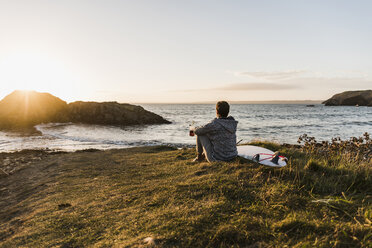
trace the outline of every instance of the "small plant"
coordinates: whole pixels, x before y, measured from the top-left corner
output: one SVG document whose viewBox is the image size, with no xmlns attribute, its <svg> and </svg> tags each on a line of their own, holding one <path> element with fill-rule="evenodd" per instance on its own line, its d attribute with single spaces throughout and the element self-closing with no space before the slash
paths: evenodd
<svg viewBox="0 0 372 248">
<path fill-rule="evenodd" d="M 339 137 L 333 138 L 332 137 L 331 142 L 327 141 L 323 141 L 320 143 L 314 138 L 316 137 L 311 137 L 306 134 L 301 135 L 298 139 L 298 143 L 303 146 L 301 149 L 308 154 L 312 153 L 313 154 L 321 155 L 327 158 L 334 157 L 341 157 L 349 161 L 363 161 L 372 162 L 372 140 L 368 132 L 366 132 L 360 138 L 352 137 L 347 140 L 343 140 Z"/>
</svg>

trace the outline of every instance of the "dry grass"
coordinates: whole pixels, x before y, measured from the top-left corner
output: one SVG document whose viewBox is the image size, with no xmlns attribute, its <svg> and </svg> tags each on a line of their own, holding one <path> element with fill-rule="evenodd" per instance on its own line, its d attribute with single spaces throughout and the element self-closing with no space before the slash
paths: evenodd
<svg viewBox="0 0 372 248">
<path fill-rule="evenodd" d="M 337 158 L 330 158 L 303 152 L 298 149 L 282 147 L 277 144 L 259 142 L 255 144 L 274 150 L 279 150 L 289 158 L 288 166 L 278 169 L 261 166 L 241 158 L 229 163 L 222 162 L 193 164 L 189 161 L 196 155 L 193 149 L 176 150 L 169 147 L 146 147 L 129 149 L 40 155 L 41 160 L 37 160 L 10 175 L 0 178 L 0 247 L 142 247 L 151 246 L 168 247 L 368 247 L 372 238 L 371 225 L 372 212 L 371 199 L 371 164 L 362 161 L 352 162 Z M 11 159 L 25 154 L 1 154 L 0 159 Z"/>
</svg>

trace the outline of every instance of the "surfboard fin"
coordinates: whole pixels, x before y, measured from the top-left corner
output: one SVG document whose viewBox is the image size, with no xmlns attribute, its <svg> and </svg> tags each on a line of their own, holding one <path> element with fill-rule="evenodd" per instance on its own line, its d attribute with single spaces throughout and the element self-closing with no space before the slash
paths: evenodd
<svg viewBox="0 0 372 248">
<path fill-rule="evenodd" d="M 279 156 L 279 152 L 278 151 L 276 152 L 272 155 L 273 157 L 270 161 L 275 164 L 279 164 L 278 163 L 280 157 Z"/>
<path fill-rule="evenodd" d="M 253 156 L 252 159 L 253 161 L 258 162 L 260 161 L 260 154 L 257 154 Z"/>
<path fill-rule="evenodd" d="M 285 157 L 280 157 L 281 160 L 287 163 L 288 163 L 288 159 Z"/>
</svg>

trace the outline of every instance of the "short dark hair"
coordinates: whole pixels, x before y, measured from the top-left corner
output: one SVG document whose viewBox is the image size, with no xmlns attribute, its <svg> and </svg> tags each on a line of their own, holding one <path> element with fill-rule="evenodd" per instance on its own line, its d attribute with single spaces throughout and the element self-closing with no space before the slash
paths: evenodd
<svg viewBox="0 0 372 248">
<path fill-rule="evenodd" d="M 216 106 L 217 114 L 220 117 L 227 117 L 229 112 L 230 107 L 228 103 L 225 101 L 221 101 L 217 102 Z"/>
</svg>

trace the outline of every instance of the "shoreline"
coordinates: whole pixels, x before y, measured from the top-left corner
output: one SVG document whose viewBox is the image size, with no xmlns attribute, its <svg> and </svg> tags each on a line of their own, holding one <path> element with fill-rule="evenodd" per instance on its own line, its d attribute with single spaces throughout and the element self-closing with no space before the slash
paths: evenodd
<svg viewBox="0 0 372 248">
<path fill-rule="evenodd" d="M 195 148 L 195 144 L 185 144 L 181 146 L 176 144 L 156 144 L 154 145 L 143 145 L 127 147 L 113 148 L 102 149 L 96 148 L 91 148 L 71 150 L 55 149 L 25 149 L 9 151 L 1 151 L 0 149 L 0 159 L 3 155 L 14 154 L 21 154 L 19 155 L 30 153 L 42 153 L 49 154 L 54 155 L 52 154 L 70 153 L 74 153 L 95 152 L 102 151 L 119 150 L 123 150 L 137 148 L 142 148 L 159 147 L 157 146 L 164 147 L 168 147 L 180 150 L 181 149 L 186 149 Z M 266 143 L 269 142 L 283 147 L 300 149 L 302 146 L 297 144 L 281 143 L 266 141 L 260 141 L 254 140 L 254 141 L 246 143 L 239 144 L 238 146 L 242 146 L 250 144 L 253 142 L 262 142 Z"/>
<path fill-rule="evenodd" d="M 0 132 L 0 152 L 13 152 L 25 149 L 40 149 L 49 148 L 60 151 L 72 151 L 90 148 L 103 149 L 114 149 L 134 146 L 171 144 L 180 147 L 194 145 L 194 140 L 188 137 L 188 123 L 195 119 L 198 124 L 207 123 L 214 115 L 212 108 L 201 105 L 196 107 L 190 106 L 180 106 L 160 107 L 155 105 L 147 108 L 153 112 L 165 116 L 174 122 L 169 125 L 154 125 L 129 127 L 123 128 L 111 126 L 74 124 L 52 125 L 41 125 L 36 127 L 42 132 L 42 136 L 30 136 L 24 135 L 18 136 L 12 133 Z M 308 133 L 323 140 L 329 140 L 337 135 L 344 139 L 361 135 L 363 131 L 370 131 L 370 119 L 372 112 L 363 108 L 355 108 L 351 109 L 342 107 L 334 110 L 323 108 L 287 107 L 283 109 L 279 106 L 271 108 L 264 105 L 253 107 L 248 105 L 234 108 L 233 116 L 239 121 L 237 136 L 245 142 L 260 138 L 269 142 L 273 141 L 295 145 L 299 136 L 304 133 Z M 253 113 L 247 117 L 246 113 Z M 355 120 L 349 118 L 354 115 Z"/>
<path fill-rule="evenodd" d="M 0 151 L 0 175 L 4 175 L 8 176 L 18 170 L 23 168 L 31 163 L 32 161 L 39 160 L 43 157 L 61 154 L 75 154 L 105 152 L 125 152 L 134 149 L 156 149 L 157 147 L 175 150 L 194 149 L 196 145 L 186 145 L 178 146 L 175 144 L 161 144 L 159 145 L 145 145 L 120 148 L 112 148 L 102 149 L 92 148 L 72 150 L 54 149 L 25 149 L 13 151 Z M 329 143 L 325 148 L 324 142 L 317 142 L 315 143 L 311 141 L 313 137 L 309 137 L 305 135 L 309 140 L 303 144 L 298 144 L 280 143 L 267 141 L 257 140 L 250 142 L 239 144 L 239 146 L 249 145 L 252 144 L 260 146 L 265 146 L 267 143 L 279 149 L 291 149 L 306 153 L 310 151 L 310 149 L 313 154 L 317 149 L 320 154 L 324 154 L 326 151 L 333 143 Z M 365 153 L 365 161 L 372 160 L 372 150 L 368 151 L 368 144 L 354 144 L 356 148 Z M 335 143 L 332 145 L 341 145 L 346 144 L 350 146 L 350 141 L 338 141 L 342 143 Z M 370 135 L 365 132 L 366 137 Z M 355 153 L 355 149 L 351 152 Z M 368 141 L 368 138 L 365 140 Z"/>
</svg>

